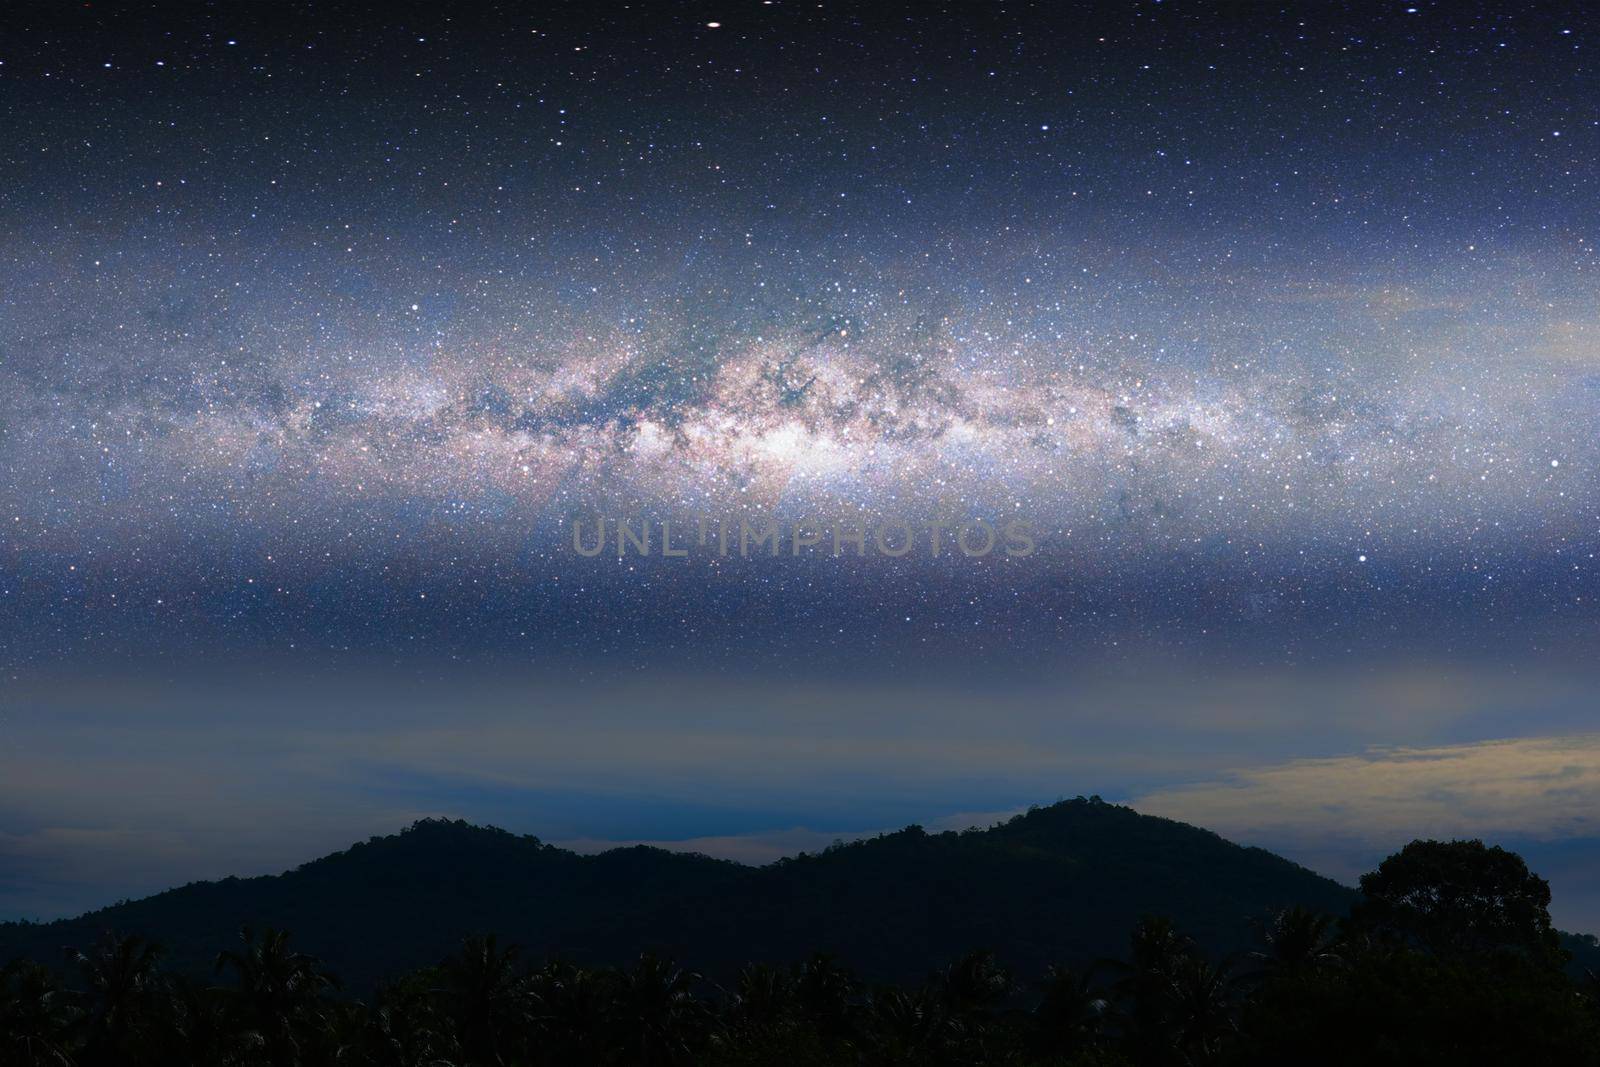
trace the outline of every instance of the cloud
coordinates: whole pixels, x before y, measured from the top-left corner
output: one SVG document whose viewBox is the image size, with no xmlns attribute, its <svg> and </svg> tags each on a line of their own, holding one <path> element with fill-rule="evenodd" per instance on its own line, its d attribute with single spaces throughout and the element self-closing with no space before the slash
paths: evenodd
<svg viewBox="0 0 1600 1067">
<path fill-rule="evenodd" d="M 1600 734 L 1561 737 L 1512 739 L 1438 747 L 1378 747 L 1357 755 L 1293 761 L 1282 765 L 1240 771 L 1215 782 L 1165 788 L 1140 796 L 1134 803 L 1139 809 L 1219 829 L 1256 835 L 1320 833 L 1382 843 L 1400 837 L 1511 834 L 1549 839 L 1600 835 L 1600 784 Z"/>
<path fill-rule="evenodd" d="M 1408 841 L 1419 838 L 1480 838 L 1520 852 L 1535 871 L 1551 879 L 1554 890 L 1552 909 L 1557 921 L 1580 930 L 1600 929 L 1600 884 L 1590 872 L 1600 867 L 1600 750 L 1600 734 L 1588 733 L 1425 747 L 1374 747 L 1356 755 L 1290 761 L 1282 764 L 1239 770 L 1214 780 L 1151 790 L 1131 800 L 1137 810 L 1204 826 L 1234 840 L 1275 850 L 1330 876 L 1350 882 Z"/>
<path fill-rule="evenodd" d="M 1582 840 L 1582 811 L 1597 810 L 1597 737 L 1571 735 L 1592 709 L 1592 680 L 1547 672 L 1534 677 L 1414 664 L 1352 675 L 1235 673 L 1203 679 L 1156 669 L 967 686 L 845 680 L 800 682 L 654 673 L 643 679 L 477 681 L 453 675 L 429 681 L 311 675 L 265 687 L 192 678 L 182 685 L 87 679 L 7 693 L 0 710 L 0 917 L 60 915 L 203 877 L 274 872 L 428 814 L 461 817 L 592 850 L 640 841 L 756 863 L 918 821 L 935 830 L 990 824 L 1021 806 L 1091 792 L 1279 849 L 1321 871 L 1352 879 L 1391 848 L 1419 834 L 1484 833 Z M 1560 740 L 1474 742 L 1520 729 Z"/>
</svg>

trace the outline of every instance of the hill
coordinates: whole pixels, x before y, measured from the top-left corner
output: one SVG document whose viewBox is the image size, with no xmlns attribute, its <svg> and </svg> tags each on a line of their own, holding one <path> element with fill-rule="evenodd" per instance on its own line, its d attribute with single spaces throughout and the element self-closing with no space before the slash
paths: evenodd
<svg viewBox="0 0 1600 1067">
<path fill-rule="evenodd" d="M 1202 829 L 1082 798 L 1032 810 L 989 829 L 929 834 L 916 827 L 755 868 L 701 856 L 636 846 L 587 857 L 500 830 L 438 820 L 421 821 L 398 835 L 378 837 L 276 876 L 201 882 L 51 924 L 0 924 L 0 959 L 21 955 L 56 964 L 64 946 L 88 945 L 104 930 L 142 933 L 164 944 L 173 968 L 200 972 L 244 925 L 290 929 L 298 946 L 323 958 L 353 989 L 367 989 L 383 976 L 438 960 L 469 934 L 493 931 L 535 956 L 557 956 L 592 964 L 624 962 L 646 948 L 671 954 L 717 977 L 753 959 L 782 962 L 829 950 L 875 980 L 914 980 L 972 947 L 990 948 L 1022 973 L 1121 953 L 1128 931 L 1142 914 L 1166 914 L 1212 951 L 1228 951 L 1252 944 L 1254 921 L 1271 909 L 1297 903 L 1342 914 L 1355 892 L 1261 849 L 1240 847 Z"/>
</svg>

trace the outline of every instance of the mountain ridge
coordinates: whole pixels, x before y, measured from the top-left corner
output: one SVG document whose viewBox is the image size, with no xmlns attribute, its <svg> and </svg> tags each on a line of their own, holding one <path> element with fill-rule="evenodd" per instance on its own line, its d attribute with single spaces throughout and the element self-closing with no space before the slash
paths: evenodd
<svg viewBox="0 0 1600 1067">
<path fill-rule="evenodd" d="M 469 934 L 493 932 L 536 957 L 561 957 L 588 964 L 618 963 L 647 950 L 669 954 L 714 976 L 730 974 L 748 960 L 786 961 L 829 951 L 875 980 L 913 980 L 969 948 L 989 948 L 1024 972 L 1115 955 L 1130 925 L 1146 914 L 1167 914 L 1205 946 L 1219 953 L 1249 947 L 1257 920 L 1274 908 L 1298 904 L 1342 915 L 1357 893 L 1263 849 L 1237 845 L 1209 831 L 1091 799 L 1080 798 L 1033 809 L 984 829 L 928 833 L 917 825 L 759 866 L 637 844 L 583 856 L 527 835 L 450 820 L 419 820 L 397 834 L 380 835 L 277 874 L 196 882 L 51 923 L 0 923 L 0 959 L 21 955 L 55 964 L 63 947 L 86 945 L 106 929 L 142 933 L 163 944 L 175 969 L 200 971 L 247 926 L 289 929 L 302 949 L 320 956 L 354 988 L 368 988 L 387 975 L 435 962 Z"/>
</svg>

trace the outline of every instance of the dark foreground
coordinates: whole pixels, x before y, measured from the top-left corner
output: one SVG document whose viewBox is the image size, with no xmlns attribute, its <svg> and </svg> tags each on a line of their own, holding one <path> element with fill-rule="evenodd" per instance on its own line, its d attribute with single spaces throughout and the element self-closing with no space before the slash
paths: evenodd
<svg viewBox="0 0 1600 1067">
<path fill-rule="evenodd" d="M 215 958 L 215 979 L 199 980 L 163 970 L 161 950 L 137 937 L 106 934 L 96 946 L 66 958 L 64 972 L 28 959 L 6 965 L 0 985 L 0 1064 L 24 1065 L 251 1065 L 386 1065 L 417 1067 L 717 1064 L 794 1065 L 1594 1064 L 1600 1062 L 1600 985 L 1591 974 L 1575 976 L 1548 918 L 1549 888 L 1513 854 L 1472 842 L 1415 842 L 1362 880 L 1363 898 L 1346 919 L 1293 907 L 1262 918 L 1256 949 L 1219 959 L 1160 917 L 1138 921 L 1120 959 L 1014 975 L 988 952 L 969 953 L 914 984 L 863 984 L 841 962 L 822 955 L 786 967 L 749 965 L 728 982 L 714 983 L 660 956 L 646 955 L 623 967 L 587 968 L 560 962 L 534 962 L 492 937 L 471 938 L 438 964 L 389 979 L 366 1001 L 345 996 L 336 977 L 279 931 L 250 932 Z"/>
</svg>

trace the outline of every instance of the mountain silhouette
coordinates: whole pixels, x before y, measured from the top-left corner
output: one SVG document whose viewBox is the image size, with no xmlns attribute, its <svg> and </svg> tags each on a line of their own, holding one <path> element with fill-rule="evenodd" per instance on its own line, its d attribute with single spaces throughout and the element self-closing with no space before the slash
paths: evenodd
<svg viewBox="0 0 1600 1067">
<path fill-rule="evenodd" d="M 624 963 L 646 949 L 690 961 L 710 975 L 728 974 L 751 959 L 794 961 L 821 949 L 847 960 L 867 978 L 912 981 L 964 951 L 985 947 L 1024 972 L 1117 955 L 1134 923 L 1149 913 L 1168 916 L 1206 948 L 1222 953 L 1252 945 L 1257 921 L 1273 909 L 1296 904 L 1343 915 L 1357 893 L 1262 849 L 1241 847 L 1205 830 L 1089 798 L 1037 808 L 988 829 L 928 834 L 917 826 L 760 867 L 641 846 L 585 856 L 495 828 L 427 819 L 396 835 L 377 837 L 279 875 L 201 882 L 57 922 L 0 924 L 0 959 L 18 955 L 57 965 L 64 947 L 91 942 L 105 930 L 137 931 L 163 944 L 175 970 L 208 971 L 218 947 L 235 942 L 240 926 L 290 928 L 302 948 L 319 956 L 355 990 L 366 989 L 385 976 L 438 961 L 469 935 L 493 931 L 531 954 L 590 964 Z"/>
</svg>

